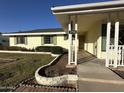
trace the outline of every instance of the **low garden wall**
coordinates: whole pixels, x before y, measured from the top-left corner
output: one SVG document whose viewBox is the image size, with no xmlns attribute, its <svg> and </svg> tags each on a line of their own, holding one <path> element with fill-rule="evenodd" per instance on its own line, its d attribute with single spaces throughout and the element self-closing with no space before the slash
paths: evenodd
<svg viewBox="0 0 124 93">
<path fill-rule="evenodd" d="M 58 56 L 58 54 L 54 54 L 50 52 L 35 52 L 23 51 L 12 51 L 4 50 L 0 50 L 0 53 L 14 53 L 27 54 L 49 54 L 53 56 Z"/>
<path fill-rule="evenodd" d="M 35 78 L 38 84 L 50 86 L 65 86 L 69 84 L 77 81 L 78 79 L 77 75 L 70 74 L 66 75 L 59 76 L 55 77 L 49 77 L 45 76 L 45 69 L 50 66 L 51 66 L 52 63 L 56 61 L 57 61 L 57 59 L 61 56 L 57 56 L 53 61 L 46 65 L 39 68 L 35 73 Z"/>
</svg>

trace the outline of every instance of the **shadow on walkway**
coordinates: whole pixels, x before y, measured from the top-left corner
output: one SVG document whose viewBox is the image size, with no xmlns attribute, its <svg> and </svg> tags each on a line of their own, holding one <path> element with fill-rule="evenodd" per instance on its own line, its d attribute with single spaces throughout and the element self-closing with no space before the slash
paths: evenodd
<svg viewBox="0 0 124 93">
<path fill-rule="evenodd" d="M 88 61 L 92 60 L 96 58 L 97 57 L 85 51 L 79 51 L 78 54 L 78 64 L 84 63 Z"/>
</svg>

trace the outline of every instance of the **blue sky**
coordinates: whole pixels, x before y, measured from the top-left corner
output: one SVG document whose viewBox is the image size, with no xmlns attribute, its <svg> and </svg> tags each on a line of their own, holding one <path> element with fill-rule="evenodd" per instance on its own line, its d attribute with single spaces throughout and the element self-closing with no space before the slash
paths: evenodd
<svg viewBox="0 0 124 93">
<path fill-rule="evenodd" d="M 55 16 L 53 15 L 51 10 L 49 9 L 53 6 L 58 6 L 74 4 L 87 3 L 92 2 L 96 2 L 107 1 L 109 0 L 0 0 L 0 32 L 9 32 L 22 31 L 36 29 L 53 28 L 57 28 L 61 27 Z"/>
</svg>

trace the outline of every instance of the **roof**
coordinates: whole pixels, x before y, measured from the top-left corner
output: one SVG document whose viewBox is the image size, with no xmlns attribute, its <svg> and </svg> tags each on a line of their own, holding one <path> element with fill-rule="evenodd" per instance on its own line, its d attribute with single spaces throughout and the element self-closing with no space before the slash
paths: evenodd
<svg viewBox="0 0 124 93">
<path fill-rule="evenodd" d="M 114 1 L 100 2 L 95 3 L 81 4 L 72 5 L 62 6 L 52 7 L 51 9 L 53 12 L 53 14 L 59 14 L 60 12 L 64 12 L 64 13 L 69 11 L 73 11 L 84 10 L 82 11 L 93 9 L 100 9 L 109 8 L 107 9 L 112 8 L 116 8 L 120 7 L 120 8 L 124 7 L 124 1 L 122 0 L 120 1 Z"/>
<path fill-rule="evenodd" d="M 51 28 L 47 29 L 38 29 L 27 31 L 25 31 L 13 32 L 10 33 L 37 33 L 42 32 L 40 33 L 53 32 L 63 32 L 63 29 L 61 28 Z"/>
<path fill-rule="evenodd" d="M 22 31 L 16 32 L 4 33 L 1 35 L 6 36 L 10 36 L 23 35 L 45 35 L 58 34 L 66 34 L 62 28 L 51 28 L 47 29 L 39 29 L 28 31 Z"/>
</svg>

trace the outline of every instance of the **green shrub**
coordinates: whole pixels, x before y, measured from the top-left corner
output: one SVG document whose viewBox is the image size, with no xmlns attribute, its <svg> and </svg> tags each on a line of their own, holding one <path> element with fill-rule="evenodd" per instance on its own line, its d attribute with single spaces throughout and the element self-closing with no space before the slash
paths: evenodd
<svg viewBox="0 0 124 93">
<path fill-rule="evenodd" d="M 63 48 L 58 46 L 53 46 L 55 47 L 51 47 L 51 52 L 54 54 L 63 54 Z"/>
<path fill-rule="evenodd" d="M 36 51 L 41 52 L 51 52 L 51 46 L 38 46 L 37 48 L 36 46 Z"/>
<path fill-rule="evenodd" d="M 63 54 L 64 53 L 63 49 L 64 50 L 62 47 L 56 46 L 38 46 L 37 48 L 36 46 L 36 51 L 41 52 L 52 52 L 54 54 Z"/>
</svg>

